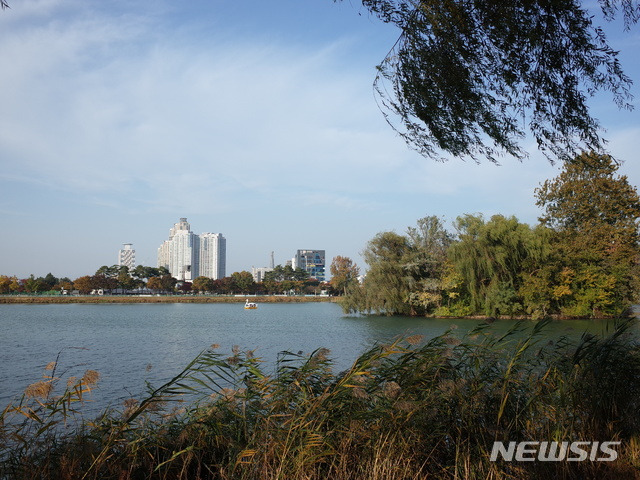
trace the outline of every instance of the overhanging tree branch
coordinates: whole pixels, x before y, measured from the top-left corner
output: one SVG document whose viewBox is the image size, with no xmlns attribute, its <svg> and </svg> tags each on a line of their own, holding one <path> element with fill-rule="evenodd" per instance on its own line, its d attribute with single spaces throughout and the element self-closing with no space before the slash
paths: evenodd
<svg viewBox="0 0 640 480">
<path fill-rule="evenodd" d="M 485 158 L 497 163 L 497 156 L 508 154 L 521 159 L 528 155 L 521 144 L 527 133 L 533 135 L 539 148 L 551 162 L 572 158 L 579 149 L 603 151 L 606 141 L 601 137 L 599 122 L 590 115 L 586 101 L 598 91 L 609 91 L 620 108 L 631 108 L 631 79 L 624 74 L 615 51 L 609 46 L 602 30 L 593 25 L 590 13 L 576 0 L 518 0 L 506 2 L 502 0 L 363 0 L 363 5 L 383 21 L 397 25 L 401 31 L 399 40 L 379 66 L 374 86 L 379 106 L 390 124 L 410 146 L 426 157 L 444 161 L 450 155 L 478 160 Z M 626 28 L 638 21 L 640 9 L 636 0 L 600 0 L 604 17 L 609 20 L 622 10 Z"/>
</svg>

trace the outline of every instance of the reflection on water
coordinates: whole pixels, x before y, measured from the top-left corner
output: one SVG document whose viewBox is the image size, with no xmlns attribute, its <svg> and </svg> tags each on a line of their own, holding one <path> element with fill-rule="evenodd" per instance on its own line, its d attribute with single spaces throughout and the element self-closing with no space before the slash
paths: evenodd
<svg viewBox="0 0 640 480">
<path fill-rule="evenodd" d="M 344 317 L 344 321 L 360 322 L 362 328 L 368 332 L 369 344 L 384 341 L 391 341 L 399 335 L 405 336 L 419 333 L 429 339 L 449 331 L 455 336 L 462 336 L 486 321 L 474 319 L 456 319 L 373 316 L 365 317 Z M 596 334 L 605 334 L 614 328 L 614 320 L 566 320 L 564 321 L 553 321 L 545 328 L 544 336 L 550 337 L 566 336 L 572 338 L 580 337 L 584 331 Z M 499 334 L 505 333 L 515 325 L 518 321 L 510 320 L 495 320 L 490 322 L 490 331 Z M 523 327 L 531 326 L 534 322 L 522 321 Z"/>
<path fill-rule="evenodd" d="M 219 344 L 221 352 L 230 354 L 233 345 L 256 350 L 255 354 L 262 358 L 268 371 L 272 371 L 278 353 L 284 350 L 309 353 L 320 347 L 329 348 L 338 370 L 346 368 L 366 348 L 376 343 L 388 342 L 401 335 L 422 334 L 428 339 L 454 328 L 454 335 L 463 335 L 482 322 L 468 319 L 435 319 L 404 317 L 344 316 L 337 305 L 329 303 L 309 303 L 305 304 L 261 304 L 257 310 L 245 310 L 241 304 L 9 305 L 0 305 L 0 406 L 21 394 L 28 385 L 41 379 L 44 367 L 59 355 L 60 365 L 56 375 L 64 377 L 71 375 L 81 376 L 85 369 L 95 369 L 101 373 L 99 388 L 92 394 L 97 404 L 119 406 L 124 399 L 142 394 L 147 381 L 157 386 L 177 373 L 200 352 L 213 344 Z M 612 321 L 559 321 L 550 323 L 544 335 L 551 338 L 563 335 L 578 337 L 583 332 L 601 333 L 612 328 Z M 496 321 L 490 327 L 497 332 L 504 332 L 513 325 L 514 321 Z"/>
</svg>

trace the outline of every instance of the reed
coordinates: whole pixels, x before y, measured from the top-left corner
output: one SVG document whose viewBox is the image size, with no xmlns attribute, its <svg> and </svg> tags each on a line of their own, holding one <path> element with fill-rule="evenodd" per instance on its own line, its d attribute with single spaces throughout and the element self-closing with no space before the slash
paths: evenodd
<svg viewBox="0 0 640 480">
<path fill-rule="evenodd" d="M 123 479 L 324 479 L 365 480 L 486 478 L 491 479 L 562 478 L 639 478 L 640 462 L 640 349 L 630 332 L 631 322 L 623 321 L 605 336 L 584 335 L 575 343 L 564 338 L 544 344 L 540 336 L 547 322 L 515 325 L 508 333 L 497 336 L 484 324 L 462 338 L 452 331 L 428 341 L 415 336 L 368 349 L 346 371 L 335 372 L 328 350 L 320 349 L 307 356 L 283 352 L 274 368 L 265 367 L 261 359 L 236 347 L 227 355 L 213 346 L 199 355 L 171 380 L 118 410 L 109 410 L 90 422 L 80 418 L 83 396 L 93 385 L 95 373 L 68 383 L 52 374 L 43 381 L 48 387 L 32 387 L 19 401 L 6 407 L 1 415 L 0 478 Z M 490 462 L 489 453 L 494 441 L 568 441 L 572 440 L 622 441 L 616 462 Z"/>
</svg>

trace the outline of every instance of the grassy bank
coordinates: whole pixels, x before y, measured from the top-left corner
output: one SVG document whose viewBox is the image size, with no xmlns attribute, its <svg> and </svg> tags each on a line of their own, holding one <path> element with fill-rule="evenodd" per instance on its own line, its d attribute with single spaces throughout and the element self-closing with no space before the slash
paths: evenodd
<svg viewBox="0 0 640 480">
<path fill-rule="evenodd" d="M 248 297 L 252 302 L 263 303 L 294 303 L 317 302 L 330 302 L 335 301 L 334 297 L 318 296 L 220 296 L 194 295 L 173 295 L 151 296 L 119 295 L 89 295 L 85 296 L 59 295 L 53 296 L 21 295 L 6 295 L 0 297 L 0 304 L 58 304 L 81 303 L 197 303 L 244 303 Z"/>
<path fill-rule="evenodd" d="M 89 371 L 82 379 L 66 379 L 56 373 L 63 368 L 52 362 L 43 381 L 29 387 L 23 399 L 5 409 L 0 420 L 0 478 L 120 479 L 318 479 L 371 480 L 485 478 L 498 479 L 573 478 L 639 479 L 640 459 L 640 346 L 628 333 L 630 322 L 621 323 L 609 337 L 585 335 L 574 344 L 564 339 L 542 345 L 537 342 L 546 322 L 541 322 L 520 336 L 521 324 L 498 338 L 484 325 L 462 340 L 447 334 L 426 342 L 416 336 L 365 351 L 346 372 L 333 372 L 328 350 L 321 349 L 306 357 L 290 354 L 283 356 L 274 372 L 268 372 L 251 352 L 236 349 L 225 355 L 212 346 L 163 386 L 149 392 L 147 398 L 127 400 L 120 410 L 109 410 L 93 421 L 80 420 L 83 396 L 94 386 L 98 373 Z M 489 453 L 494 441 L 620 441 L 617 460 L 610 462 L 521 462 L 489 461 Z M 184 394 L 196 395 L 200 400 L 188 404 L 181 402 Z"/>
</svg>

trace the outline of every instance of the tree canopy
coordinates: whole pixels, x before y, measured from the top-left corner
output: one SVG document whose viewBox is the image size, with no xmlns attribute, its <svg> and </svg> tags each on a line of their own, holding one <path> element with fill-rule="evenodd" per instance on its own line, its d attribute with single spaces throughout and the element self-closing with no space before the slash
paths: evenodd
<svg viewBox="0 0 640 480">
<path fill-rule="evenodd" d="M 571 162 L 566 163 L 558 176 L 543 183 L 536 191 L 537 204 L 544 212 L 539 221 L 553 230 L 552 245 L 557 257 L 548 262 L 546 268 L 556 267 L 564 278 L 559 289 L 555 289 L 555 295 L 566 310 L 578 315 L 587 315 L 619 308 L 633 298 L 637 298 L 640 275 L 638 262 L 640 250 L 640 197 L 634 187 L 630 185 L 626 176 L 617 174 L 618 166 L 610 156 L 591 153 L 584 153 Z"/>
<path fill-rule="evenodd" d="M 617 175 L 617 166 L 611 157 L 590 152 L 582 154 L 566 163 L 558 176 L 543 183 L 536 191 L 537 205 L 544 209 L 539 224 L 532 227 L 513 218 L 495 214 L 487 221 L 480 214 L 459 216 L 454 223 L 458 235 L 448 234 L 438 217 L 432 216 L 419 220 L 417 228 L 408 228 L 406 236 L 390 232 L 381 232 L 369 242 L 363 254 L 369 268 L 363 283 L 350 289 L 340 303 L 346 311 L 445 316 L 485 315 L 490 316 L 530 316 L 538 319 L 552 314 L 571 317 L 603 317 L 623 314 L 637 301 L 640 290 L 640 197 L 624 176 Z"/>
<path fill-rule="evenodd" d="M 594 24 L 594 16 L 580 0 L 362 0 L 363 5 L 384 22 L 395 24 L 401 31 L 398 40 L 381 64 L 374 84 L 381 108 L 387 120 L 409 145 L 426 157 L 444 160 L 446 155 L 496 161 L 499 155 L 509 154 L 521 159 L 527 155 L 520 143 L 529 131 L 550 161 L 570 159 L 580 150 L 603 151 L 604 140 L 600 136 L 599 121 L 590 115 L 587 101 L 596 91 L 609 91 L 620 108 L 631 108 L 631 79 L 624 74 L 615 50 L 610 47 L 602 28 Z M 639 21 L 640 8 L 636 0 L 599 0 L 604 20 L 611 21 L 621 12 L 626 30 Z"/>
<path fill-rule="evenodd" d="M 352 285 L 357 284 L 360 271 L 358 266 L 357 266 L 350 257 L 337 256 L 334 257 L 330 266 L 330 270 L 332 278 L 330 283 L 334 289 L 342 293 L 346 294 L 348 288 Z"/>
</svg>

